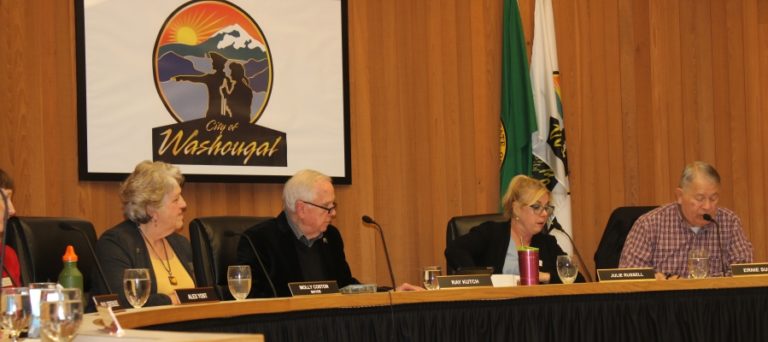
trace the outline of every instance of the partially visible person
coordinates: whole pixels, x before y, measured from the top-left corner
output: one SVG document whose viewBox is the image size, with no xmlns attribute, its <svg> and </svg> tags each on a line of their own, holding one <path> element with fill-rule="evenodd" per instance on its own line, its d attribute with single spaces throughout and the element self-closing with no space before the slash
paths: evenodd
<svg viewBox="0 0 768 342">
<path fill-rule="evenodd" d="M 194 288 L 192 256 L 191 246 L 188 240 L 177 233 L 183 226 L 184 213 L 187 206 L 181 192 L 184 179 L 177 167 L 163 162 L 143 161 L 137 165 L 132 174 L 120 185 L 120 196 L 126 220 L 103 233 L 96 244 L 96 253 L 103 266 L 106 278 L 113 292 L 119 295 L 120 304 L 130 308 L 125 296 L 122 281 L 124 270 L 130 268 L 148 268 L 151 279 L 151 294 L 145 306 L 165 305 L 179 302 L 174 291 L 181 288 Z M 92 286 L 94 294 L 104 294 L 109 293 L 99 277 L 93 277 Z"/>
<path fill-rule="evenodd" d="M 359 284 L 358 280 L 353 277 L 345 256 L 343 240 L 338 229 L 330 224 L 336 214 L 335 192 L 330 177 L 313 170 L 302 170 L 293 175 L 286 183 L 283 190 L 283 202 L 284 210 L 275 218 L 259 224 L 249 229 L 244 233 L 251 239 L 274 285 L 278 297 L 291 296 L 288 282 L 325 281 L 335 280 L 340 288 L 352 284 Z M 261 269 L 247 240 L 242 238 L 238 246 L 238 263 L 251 265 L 253 281 L 249 297 L 273 297 L 272 290 Z M 405 283 L 397 290 L 420 290 L 421 288 Z"/>
<path fill-rule="evenodd" d="M 8 204 L 6 209 L 5 201 L 0 198 L 0 234 L 5 234 L 5 221 L 15 215 L 16 213 L 12 200 L 14 189 L 14 183 L 12 178 L 4 170 L 0 169 L 0 190 L 4 195 Z M 17 254 L 14 249 L 6 244 L 4 254 L 4 258 L 2 268 L 2 287 L 6 287 L 21 286 L 20 275 L 20 268 Z M 8 213 L 8 217 L 3 217 L 7 208 Z"/>
<path fill-rule="evenodd" d="M 542 182 L 524 175 L 518 175 L 511 180 L 502 201 L 504 215 L 511 220 L 500 222 L 489 221 L 472 228 L 469 233 L 458 238 L 448 245 L 445 250 L 445 255 L 449 265 L 458 268 L 485 266 L 492 266 L 494 274 L 505 274 L 520 275 L 519 263 L 517 249 L 522 246 L 537 247 L 539 251 L 540 267 L 540 279 L 545 280 L 549 277 L 549 283 L 562 283 L 556 269 L 557 256 L 566 254 L 557 243 L 555 237 L 542 232 L 554 210 L 550 202 L 550 193 Z M 584 282 L 580 273 L 575 281 Z"/>
<path fill-rule="evenodd" d="M 636 267 L 654 267 L 657 279 L 687 278 L 689 274 L 687 262 L 690 251 L 694 249 L 705 249 L 709 256 L 709 276 L 722 276 L 731 274 L 730 265 L 734 263 L 752 263 L 753 253 L 751 244 L 745 237 L 740 219 L 732 210 L 718 207 L 721 180 L 718 172 L 712 165 L 698 160 L 685 166 L 680 179 L 679 187 L 675 189 L 677 200 L 653 210 L 642 216 L 635 222 L 628 235 L 622 251 L 619 267 L 623 268 Z M 706 220 L 703 215 L 708 215 L 720 225 L 720 244 L 715 223 Z"/>
</svg>

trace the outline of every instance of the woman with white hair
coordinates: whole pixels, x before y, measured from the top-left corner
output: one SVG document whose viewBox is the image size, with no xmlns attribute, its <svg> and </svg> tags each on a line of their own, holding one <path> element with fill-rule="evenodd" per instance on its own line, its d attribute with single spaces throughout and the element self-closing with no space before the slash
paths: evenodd
<svg viewBox="0 0 768 342">
<path fill-rule="evenodd" d="M 119 295 L 121 305 L 129 307 L 122 288 L 123 270 L 130 268 L 149 268 L 152 287 L 150 297 L 145 305 L 150 306 L 177 303 L 176 288 L 194 288 L 191 245 L 187 239 L 177 233 L 182 228 L 186 203 L 181 193 L 184 178 L 177 167 L 163 162 L 143 161 L 137 165 L 133 172 L 120 187 L 120 195 L 126 220 L 103 233 L 96 244 L 96 253 L 103 266 L 106 278 L 113 292 Z M 109 293 L 99 278 L 95 276 L 92 284 L 94 294 Z"/>
</svg>

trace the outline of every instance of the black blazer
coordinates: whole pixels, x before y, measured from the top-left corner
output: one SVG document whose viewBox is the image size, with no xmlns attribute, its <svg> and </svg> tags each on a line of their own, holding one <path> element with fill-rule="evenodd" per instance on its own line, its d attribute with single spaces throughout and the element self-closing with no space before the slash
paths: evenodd
<svg viewBox="0 0 768 342">
<path fill-rule="evenodd" d="M 305 282 L 294 243 L 297 239 L 289 225 L 284 211 L 278 217 L 261 223 L 243 232 L 250 237 L 266 268 L 275 287 L 278 297 L 291 296 L 287 283 L 292 282 Z M 320 245 L 321 261 L 331 280 L 336 280 L 340 288 L 352 284 L 359 283 L 352 275 L 345 257 L 343 241 L 338 229 L 332 225 L 329 225 L 321 240 L 314 243 Z M 241 239 L 238 245 L 237 258 L 239 264 L 247 264 L 251 266 L 252 272 L 252 287 L 249 297 L 273 297 L 272 292 L 246 239 Z"/>
<path fill-rule="evenodd" d="M 131 307 L 125 296 L 122 283 L 123 271 L 128 268 L 146 268 L 150 270 L 151 284 L 151 294 L 144 306 L 151 306 L 171 304 L 171 300 L 167 295 L 157 293 L 157 282 L 146 245 L 136 223 L 126 220 L 114 227 L 109 229 L 102 234 L 96 244 L 95 249 L 97 256 L 100 261 L 109 285 L 114 293 L 118 295 L 122 306 Z M 187 239 L 175 233 L 166 238 L 174 252 L 194 282 L 194 278 L 191 245 Z M 100 277 L 94 275 L 91 279 L 93 295 L 109 294 Z"/>
<path fill-rule="evenodd" d="M 502 273 L 507 250 L 510 242 L 510 221 L 499 222 L 489 221 L 471 229 L 469 233 L 459 237 L 450 244 L 445 250 L 447 262 L 457 268 L 462 267 L 492 266 L 496 275 Z M 543 264 L 539 268 L 539 272 L 548 272 L 551 276 L 550 283 L 562 283 L 556 269 L 556 260 L 558 255 L 566 254 L 557 243 L 553 236 L 539 233 L 533 236 L 531 240 L 531 246 L 539 249 L 539 258 Z M 583 282 L 583 278 L 580 273 L 576 281 Z"/>
</svg>

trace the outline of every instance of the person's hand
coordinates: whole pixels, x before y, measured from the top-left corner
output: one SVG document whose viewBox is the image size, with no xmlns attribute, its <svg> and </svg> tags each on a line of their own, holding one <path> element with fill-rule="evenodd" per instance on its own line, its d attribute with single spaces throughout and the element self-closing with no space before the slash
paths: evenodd
<svg viewBox="0 0 768 342">
<path fill-rule="evenodd" d="M 397 287 L 396 291 L 424 291 L 425 289 L 421 287 L 414 285 L 410 284 L 406 282 Z"/>
<path fill-rule="evenodd" d="M 680 277 L 679 275 L 673 274 L 667 274 L 659 272 L 656 272 L 655 274 L 655 278 L 658 280 L 670 280 L 679 279 Z"/>
</svg>

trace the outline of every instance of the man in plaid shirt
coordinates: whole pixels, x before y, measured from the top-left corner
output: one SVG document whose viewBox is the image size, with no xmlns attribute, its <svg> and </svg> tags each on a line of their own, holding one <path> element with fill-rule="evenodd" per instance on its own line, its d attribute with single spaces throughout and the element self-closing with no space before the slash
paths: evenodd
<svg viewBox="0 0 768 342">
<path fill-rule="evenodd" d="M 734 263 L 745 263 L 752 262 L 753 253 L 751 244 L 745 237 L 739 217 L 731 210 L 717 207 L 719 196 L 720 176 L 714 167 L 706 163 L 698 161 L 685 166 L 679 187 L 675 190 L 677 201 L 660 207 L 640 217 L 634 224 L 626 240 L 619 264 L 619 268 L 642 267 L 653 267 L 656 271 L 656 277 L 660 279 L 687 278 L 689 274 L 687 262 L 690 251 L 704 249 L 709 255 L 709 276 L 731 275 L 730 265 Z M 716 224 L 704 218 L 705 214 L 720 225 L 719 240 Z"/>
</svg>

